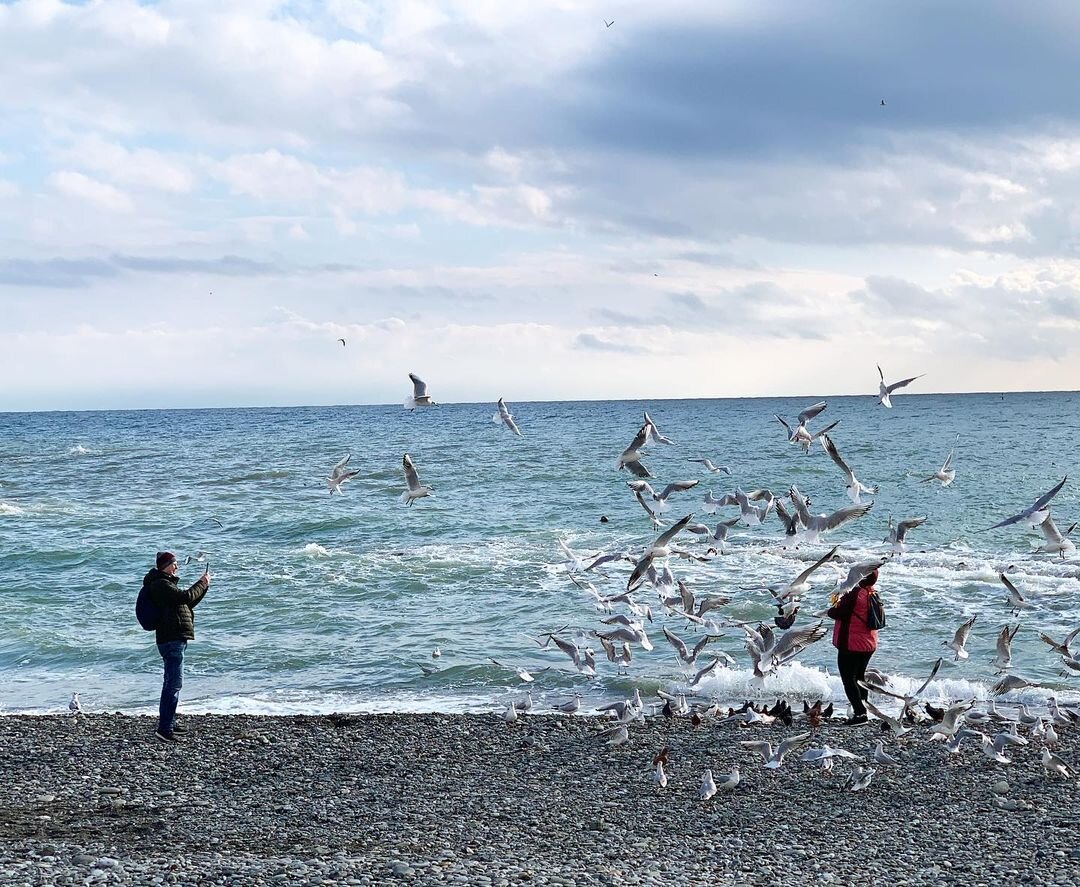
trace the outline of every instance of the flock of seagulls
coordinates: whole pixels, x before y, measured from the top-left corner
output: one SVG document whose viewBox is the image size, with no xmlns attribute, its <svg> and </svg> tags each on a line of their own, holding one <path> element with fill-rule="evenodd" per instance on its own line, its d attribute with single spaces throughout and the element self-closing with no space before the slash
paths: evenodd
<svg viewBox="0 0 1080 887">
<path fill-rule="evenodd" d="M 802 410 L 793 424 L 777 414 L 788 440 L 809 454 L 816 441 L 840 471 L 850 506 L 819 512 L 794 483 L 785 492 L 737 487 L 718 496 L 710 489 L 700 501 L 702 511 L 713 516 L 726 508 L 734 511 L 712 527 L 695 521 L 693 512 L 669 521 L 667 516 L 700 486 L 700 479 L 680 479 L 660 485 L 645 461 L 654 447 L 677 447 L 646 411 L 630 443 L 614 458 L 614 470 L 631 475 L 625 485 L 658 534 L 640 547 L 577 553 L 560 538 L 564 573 L 600 613 L 598 626 L 564 626 L 533 639 L 541 650 L 558 650 L 566 667 L 586 678 L 595 678 L 603 662 L 623 673 L 638 655 L 657 650 L 649 634 L 662 613 L 665 622 L 658 631 L 682 678 L 647 704 L 636 689 L 631 697 L 597 707 L 596 713 L 615 722 L 597 733 L 607 747 L 631 743 L 634 725 L 650 717 L 687 718 L 695 728 L 709 721 L 747 726 L 792 725 L 795 717 L 782 699 L 771 709 L 751 705 L 725 710 L 704 691 L 714 674 L 737 665 L 735 658 L 713 646 L 734 628 L 746 651 L 755 686 L 763 690 L 768 678 L 826 635 L 824 605 L 805 624 L 799 621 L 805 598 L 813 591 L 839 598 L 875 570 L 904 555 L 910 534 L 928 521 L 925 514 L 889 520 L 885 554 L 859 563 L 844 559 L 836 545 L 788 581 L 764 587 L 777 608 L 771 624 L 725 617 L 730 597 L 695 593 L 688 580 L 674 575 L 673 561 L 692 566 L 724 555 L 729 534 L 735 527 L 760 528 L 774 513 L 783 527 L 784 545 L 815 547 L 835 530 L 870 514 L 878 487 L 860 480 L 831 435 L 839 421 L 813 428 L 812 422 L 828 409 L 823 400 Z M 891 714 L 873 700 L 867 706 L 884 733 L 899 742 L 920 731 L 955 755 L 965 740 L 977 739 L 979 749 L 996 764 L 1005 764 L 1008 743 L 1042 742 L 1047 776 L 1072 775 L 1072 769 L 1049 750 L 1060 731 L 1080 723 L 1080 710 L 1052 702 L 1049 716 L 1031 715 L 1022 704 L 1016 717 L 1000 712 L 992 700 L 987 710 L 976 709 L 974 699 L 957 700 L 938 710 L 922 697 L 942 662 L 940 658 L 917 692 L 904 696 L 886 674 L 869 668 L 865 685 L 872 698 L 899 700 L 901 710 Z M 749 739 L 739 744 L 746 752 L 760 756 L 766 769 L 778 769 L 791 758 L 830 770 L 838 760 L 852 764 L 845 783 L 854 792 L 867 790 L 878 768 L 900 765 L 880 738 L 866 755 L 813 742 L 828 715 L 820 701 L 802 713 L 810 729 L 782 739 L 775 747 L 769 739 Z M 993 530 L 1024 521 L 1042 530 L 1047 543 L 1040 550 L 1064 555 L 1074 550 L 1066 532 L 1060 533 L 1050 518 L 1049 503 L 1067 482 L 1065 478 L 1030 506 L 994 525 Z M 1012 673 L 1011 645 L 1021 625 L 1004 625 L 998 635 L 993 663 L 1004 676 L 993 688 L 993 696 L 1039 685 Z M 703 772 L 698 794 L 702 801 L 737 790 L 741 777 L 737 765 L 728 773 Z M 956 664 L 971 658 L 968 646 L 976 617 L 970 616 L 942 641 Z M 1080 632 L 1079 627 L 1060 642 L 1042 635 L 1067 671 L 1080 672 L 1079 651 L 1070 646 Z M 407 487 L 400 500 L 409 505 L 433 491 L 422 484 L 409 454 L 402 458 Z M 531 689 L 507 701 L 503 718 L 512 725 L 535 708 Z M 891 410 L 894 394 L 922 377 L 914 376 L 887 385 L 880 365 L 877 403 Z M 1007 611 L 1015 615 L 1033 607 L 1002 571 Z M 412 373 L 413 392 L 404 402 L 408 410 L 435 405 L 425 383 Z M 532 688 L 541 671 L 491 659 L 491 664 L 516 676 L 523 686 Z M 954 445 L 940 469 L 921 480 L 948 486 L 955 482 Z M 519 438 L 523 434 L 502 397 L 491 420 Z M 709 476 L 731 476 L 731 469 L 703 455 L 685 459 Z M 584 713 L 581 694 L 551 705 L 551 710 L 568 715 Z M 627 571 L 624 585 L 605 594 L 593 581 L 608 580 L 622 564 Z M 665 750 L 649 766 L 659 789 L 668 785 Z M 992 738 L 979 729 L 993 723 L 1008 726 Z M 689 640 L 674 623 L 681 622 L 696 636 Z M 437 666 L 424 664 L 423 674 L 437 674 Z M 347 459 L 335 467 L 333 478 L 345 470 Z"/>
<path fill-rule="evenodd" d="M 625 486 L 658 534 L 642 546 L 576 553 L 564 539 L 558 540 L 564 574 L 599 613 L 598 626 L 564 626 L 533 638 L 538 649 L 558 651 L 564 667 L 586 678 L 595 678 L 604 662 L 623 674 L 640 654 L 657 651 L 649 633 L 662 615 L 661 648 L 670 654 L 680 678 L 647 704 L 636 688 L 631 696 L 597 707 L 596 713 L 615 722 L 598 733 L 608 747 L 631 743 L 634 725 L 648 717 L 687 718 L 694 728 L 710 722 L 747 726 L 793 725 L 796 716 L 782 699 L 769 709 L 748 703 L 724 710 L 705 690 L 720 671 L 738 665 L 734 658 L 714 645 L 734 630 L 748 657 L 753 686 L 763 691 L 769 678 L 827 635 L 825 605 L 814 605 L 806 622 L 804 602 L 811 594 L 836 600 L 873 571 L 904 555 L 909 536 L 929 519 L 923 514 L 889 520 L 885 553 L 864 562 L 844 558 L 836 544 L 789 580 L 757 588 L 768 592 L 777 611 L 771 622 L 738 620 L 728 615 L 731 597 L 697 593 L 688 579 L 676 576 L 672 564 L 683 563 L 686 569 L 724 555 L 733 529 L 762 527 L 775 515 L 783 530 L 783 546 L 813 547 L 835 530 L 870 514 L 878 487 L 860 480 L 831 435 L 840 422 L 811 427 L 829 406 L 822 400 L 801 411 L 793 424 L 777 414 L 788 440 L 808 455 L 816 441 L 840 471 L 850 506 L 819 512 L 794 483 L 785 492 L 737 487 L 719 495 L 708 489 L 700 500 L 700 511 L 710 515 L 732 510 L 712 526 L 697 522 L 689 509 L 675 520 L 667 517 L 701 485 L 696 477 L 659 484 L 645 461 L 655 447 L 676 448 L 646 411 L 630 443 L 614 458 L 614 470 L 631 475 Z M 885 734 L 898 743 L 919 732 L 958 755 L 965 740 L 975 740 L 983 754 L 997 765 L 1007 765 L 1009 745 L 1040 741 L 1047 776 L 1072 776 L 1072 768 L 1050 751 L 1061 731 L 1080 723 L 1080 710 L 1051 701 L 1046 715 L 1031 714 L 1023 704 L 1015 716 L 1001 712 L 992 700 L 987 710 L 977 709 L 973 699 L 954 700 L 939 710 L 922 697 L 941 665 L 940 657 L 918 691 L 904 695 L 886 674 L 869 668 L 864 685 L 872 697 L 866 706 Z M 838 760 L 852 764 L 846 783 L 852 792 L 867 790 L 877 768 L 899 766 L 880 738 L 867 755 L 813 742 L 833 706 L 803 703 L 807 729 L 780 740 L 749 739 L 739 744 L 747 753 L 761 757 L 765 769 L 778 769 L 791 759 L 830 770 Z M 1065 557 L 1076 549 L 1068 537 L 1076 524 L 1061 533 L 1051 519 L 1050 503 L 1066 484 L 1067 476 L 1027 507 L 987 529 L 1022 524 L 1041 530 L 1046 542 L 1038 551 Z M 997 635 L 993 664 L 1003 676 L 992 689 L 993 697 L 1040 685 L 1013 673 L 1012 643 L 1021 627 L 1005 624 Z M 1080 674 L 1080 648 L 1074 647 L 1080 626 L 1059 641 L 1040 631 L 1040 637 L 1060 660 L 1064 674 Z M 739 788 L 739 765 L 727 773 L 703 772 L 698 794 L 702 802 Z M 408 452 L 401 458 L 406 487 L 399 500 L 408 507 L 435 492 L 423 482 Z M 972 657 L 968 647 L 976 617 L 971 615 L 941 642 L 958 664 Z M 1003 605 L 1014 618 L 1035 607 L 1002 571 L 999 577 L 1006 592 Z M 412 390 L 403 403 L 407 411 L 437 406 L 422 378 L 409 373 Z M 542 671 L 561 670 L 555 663 L 539 670 L 493 659 L 489 662 L 531 688 Z M 507 702 L 503 717 L 511 725 L 535 708 L 531 689 Z M 344 456 L 325 479 L 331 495 L 359 473 Z M 887 384 L 880 365 L 877 404 L 892 409 L 892 396 L 922 376 Z M 491 420 L 519 439 L 523 433 L 503 398 L 499 398 Z M 953 445 L 941 468 L 921 480 L 949 486 L 956 480 Z M 698 455 L 684 459 L 710 477 L 731 477 L 731 468 Z M 584 713 L 581 694 L 553 704 L 551 710 L 571 715 Z M 661 789 L 668 784 L 665 752 L 651 762 L 652 779 Z M 619 568 L 627 571 L 618 588 L 603 593 L 594 581 L 608 581 Z M 440 649 L 420 667 L 424 675 L 439 674 Z M 992 723 L 1006 727 L 992 737 L 982 731 Z M 884 710 L 889 699 L 901 703 L 898 712 Z"/>
</svg>

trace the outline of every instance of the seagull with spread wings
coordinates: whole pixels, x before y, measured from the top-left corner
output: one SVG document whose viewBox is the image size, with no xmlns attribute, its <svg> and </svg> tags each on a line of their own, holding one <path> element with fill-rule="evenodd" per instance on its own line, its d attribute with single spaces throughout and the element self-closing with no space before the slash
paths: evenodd
<svg viewBox="0 0 1080 887">
<path fill-rule="evenodd" d="M 824 513 L 813 515 L 807 509 L 808 502 L 794 485 L 789 489 L 789 495 L 803 527 L 797 534 L 797 538 L 809 544 L 816 544 L 822 535 L 839 527 L 868 513 L 874 502 L 858 504 L 846 507 L 829 514 Z"/>
<path fill-rule="evenodd" d="M 353 470 L 345 470 L 352 454 L 348 454 L 332 468 L 330 475 L 325 479 L 330 491 L 330 495 L 336 492 L 343 494 L 341 487 L 342 484 L 355 477 L 360 473 L 359 469 Z"/>
<path fill-rule="evenodd" d="M 1034 527 L 1038 527 L 1049 515 L 1048 503 L 1060 492 L 1067 480 L 1067 474 L 1056 485 L 1037 499 L 1031 506 L 1012 516 L 986 529 L 991 530 L 1018 523 L 1026 518 L 1030 518 L 1029 524 Z"/>
<path fill-rule="evenodd" d="M 817 432 L 810 432 L 806 427 L 806 423 L 826 409 L 827 401 L 821 401 L 807 408 L 798 414 L 798 425 L 793 429 L 785 419 L 778 415 L 774 414 L 776 419 L 786 428 L 789 443 L 796 443 L 803 448 L 804 452 L 808 454 L 813 440 L 818 438 L 838 425 L 839 421 L 834 422 Z"/>
<path fill-rule="evenodd" d="M 956 442 L 950 451 L 945 460 L 942 466 L 929 476 L 923 478 L 921 482 L 926 483 L 936 480 L 940 482 L 943 488 L 951 485 L 954 481 L 956 472 L 952 465 Z M 956 441 L 957 443 L 960 435 L 956 434 Z"/>
<path fill-rule="evenodd" d="M 906 536 L 908 532 L 926 522 L 927 517 L 923 516 L 904 520 L 894 523 L 890 516 L 887 536 L 882 540 L 892 546 L 893 555 L 901 556 L 907 549 L 906 544 Z"/>
<path fill-rule="evenodd" d="M 832 460 L 846 476 L 848 482 L 846 488 L 847 495 L 855 505 L 861 504 L 861 494 L 872 495 L 876 494 L 879 488 L 875 486 L 871 487 L 863 484 L 857 479 L 853 471 L 841 457 L 834 443 L 828 434 L 821 434 L 821 444 Z"/>
<path fill-rule="evenodd" d="M 408 489 L 401 494 L 400 501 L 410 507 L 416 499 L 429 496 L 434 492 L 432 487 L 420 483 L 415 465 L 407 453 L 403 457 L 403 465 Z"/>
<path fill-rule="evenodd" d="M 413 393 L 404 400 L 404 409 L 413 410 L 419 407 L 425 407 L 437 405 L 428 393 L 428 387 L 426 383 L 417 376 L 410 372 L 408 375 L 413 384 Z"/>
<path fill-rule="evenodd" d="M 522 433 L 516 424 L 512 415 L 505 404 L 504 399 L 500 397 L 497 402 L 497 412 L 491 417 L 494 424 L 504 424 L 512 433 L 521 438 Z"/>
<path fill-rule="evenodd" d="M 878 403 L 887 408 L 892 408 L 891 396 L 894 391 L 907 386 L 918 379 L 923 377 L 923 374 L 886 385 L 883 372 L 879 364 L 877 366 L 880 378 L 879 387 Z"/>
<path fill-rule="evenodd" d="M 1068 537 L 1076 528 L 1078 524 L 1074 523 L 1063 532 L 1056 527 L 1048 508 L 1046 517 L 1038 526 L 1047 542 L 1036 550 L 1041 553 L 1058 553 L 1062 559 L 1075 551 L 1076 546 Z"/>
</svg>

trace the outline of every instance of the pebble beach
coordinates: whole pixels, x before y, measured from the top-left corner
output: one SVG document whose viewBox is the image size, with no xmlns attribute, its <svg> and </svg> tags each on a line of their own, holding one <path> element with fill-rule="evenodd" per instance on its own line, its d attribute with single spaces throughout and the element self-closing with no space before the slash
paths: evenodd
<svg viewBox="0 0 1080 887">
<path fill-rule="evenodd" d="M 1039 764 L 1039 743 L 1011 749 L 1013 765 L 994 765 L 972 744 L 952 756 L 923 729 L 886 744 L 901 766 L 879 766 L 870 788 L 854 794 L 843 785 L 850 768 L 841 760 L 831 772 L 793 759 L 774 772 L 737 743 L 741 739 L 781 740 L 807 728 L 797 715 L 794 727 L 718 725 L 656 718 L 632 728 L 626 745 L 607 747 L 596 717 L 533 715 L 507 725 L 499 715 L 187 716 L 182 721 L 192 731 L 180 746 L 154 742 L 152 718 L 92 713 L 84 716 L 7 716 L 0 718 L 0 883 L 7 885 L 116 884 L 366 885 L 371 884 L 882 884 L 1076 884 L 1080 878 L 1080 831 L 1077 779 L 1048 779 Z M 864 755 L 880 734 L 876 726 L 850 727 L 827 722 L 814 738 Z M 697 800 L 702 771 L 726 772 L 738 762 L 743 782 L 732 792 Z M 665 745 L 670 748 L 669 784 L 662 790 L 652 783 L 651 757 Z M 1080 762 L 1080 729 L 1064 730 L 1056 751 L 1068 763 Z"/>
</svg>

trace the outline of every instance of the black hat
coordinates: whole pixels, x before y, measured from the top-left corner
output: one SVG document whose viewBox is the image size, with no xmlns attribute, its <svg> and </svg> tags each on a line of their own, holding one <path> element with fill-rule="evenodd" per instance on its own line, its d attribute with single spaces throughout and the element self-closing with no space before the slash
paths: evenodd
<svg viewBox="0 0 1080 887">
<path fill-rule="evenodd" d="M 156 566 L 159 571 L 162 571 L 172 564 L 176 562 L 176 558 L 173 553 L 166 551 L 157 552 L 156 559 Z"/>
</svg>

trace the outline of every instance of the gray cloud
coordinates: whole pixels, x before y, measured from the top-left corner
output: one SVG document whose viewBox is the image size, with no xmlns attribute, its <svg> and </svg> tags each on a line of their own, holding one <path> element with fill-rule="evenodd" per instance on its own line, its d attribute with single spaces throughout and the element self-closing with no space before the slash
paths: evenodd
<svg viewBox="0 0 1080 887">
<path fill-rule="evenodd" d="M 648 352 L 645 348 L 628 344 L 609 341 L 590 333 L 580 333 L 574 339 L 574 348 L 591 351 L 630 354 L 643 354 Z"/>
<path fill-rule="evenodd" d="M 274 265 L 230 255 L 214 259 L 193 259 L 174 257 L 142 257 L 114 255 L 107 259 L 85 258 L 72 259 L 54 258 L 37 260 L 15 259 L 0 260 L 0 285 L 67 289 L 86 287 L 102 279 L 114 278 L 126 272 L 162 274 L 203 274 L 236 277 L 256 276 L 277 273 L 279 269 Z"/>
</svg>

